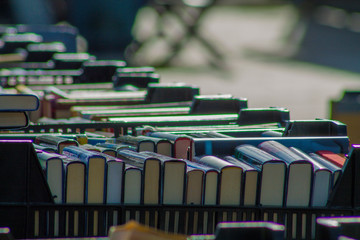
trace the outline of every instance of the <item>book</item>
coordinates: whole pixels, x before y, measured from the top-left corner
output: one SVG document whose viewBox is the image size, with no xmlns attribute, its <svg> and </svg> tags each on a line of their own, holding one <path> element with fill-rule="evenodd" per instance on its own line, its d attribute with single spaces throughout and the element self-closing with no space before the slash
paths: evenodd
<svg viewBox="0 0 360 240">
<path fill-rule="evenodd" d="M 63 161 L 61 156 L 57 154 L 45 152 L 43 151 L 36 151 L 37 157 L 44 171 L 46 178 L 47 182 L 49 186 L 55 203 L 63 203 L 64 199 L 64 193 L 65 171 Z"/>
<path fill-rule="evenodd" d="M 205 205 L 216 205 L 217 201 L 218 191 L 218 185 L 219 171 L 214 168 L 193 161 L 183 160 L 188 164 L 186 165 L 194 168 L 198 168 L 204 171 L 204 178 L 203 191 L 202 189 L 203 195 L 203 199 L 202 204 Z"/>
<path fill-rule="evenodd" d="M 198 168 L 192 167 L 189 165 L 187 165 L 186 174 L 185 198 L 184 203 L 184 204 L 189 205 L 201 205 L 203 202 L 203 193 L 204 187 L 203 189 L 204 179 L 204 172 L 202 169 Z"/>
<path fill-rule="evenodd" d="M 197 162 L 214 168 L 218 170 L 220 175 L 219 178 L 218 193 L 218 197 L 217 204 L 222 205 L 229 205 L 240 206 L 242 196 L 241 192 L 242 180 L 242 170 L 241 168 L 218 157 L 214 156 L 205 156 L 193 159 Z"/>
<path fill-rule="evenodd" d="M 19 129 L 27 127 L 29 124 L 29 120 L 28 115 L 26 112 L 22 111 L 0 111 L 0 129 L 15 129 L 19 128 Z"/>
<path fill-rule="evenodd" d="M 200 135 L 195 137 L 216 137 L 217 134 L 220 137 L 260 137 L 267 132 L 271 131 L 276 133 L 282 135 L 285 128 L 279 127 L 279 123 L 267 123 L 269 124 L 249 125 L 239 125 L 235 124 L 221 125 L 218 124 L 209 126 L 209 125 L 183 126 L 151 126 L 147 125 L 138 127 L 137 126 L 136 131 L 138 135 L 146 135 L 149 131 L 156 132 L 166 132 L 176 134 L 184 134 L 189 135 L 198 134 Z"/>
<path fill-rule="evenodd" d="M 0 140 L 0 151 L 2 155 L 0 165 L 0 190 L 2 193 L 0 196 L 0 202 L 9 203 L 54 203 L 53 197 L 42 168 L 38 159 L 34 148 L 30 140 Z"/>
<path fill-rule="evenodd" d="M 256 206 L 258 203 L 258 189 L 259 183 L 260 169 L 254 166 L 252 166 L 244 161 L 244 162 L 232 156 L 225 156 L 223 159 L 241 168 L 242 168 L 243 175 L 242 184 L 243 182 L 242 190 L 242 194 L 243 198 L 241 204 L 241 205 L 248 206 Z"/>
<path fill-rule="evenodd" d="M 285 189 L 286 179 L 287 166 L 285 162 L 274 156 L 260 149 L 255 146 L 248 144 L 241 144 L 235 148 L 234 152 L 234 156 L 238 159 L 245 161 L 248 163 L 258 167 L 261 171 L 260 175 L 259 194 L 259 206 L 275 206 L 279 207 L 283 206 L 285 193 L 284 194 Z"/>
<path fill-rule="evenodd" d="M 81 116 L 83 113 L 90 112 L 88 113 L 100 111 L 104 112 L 109 111 L 116 111 L 121 110 L 125 112 L 126 112 L 129 108 L 130 112 L 143 109 L 148 109 L 144 111 L 152 111 L 151 108 L 158 109 L 165 109 L 166 112 L 168 108 L 189 108 L 191 101 L 179 101 L 181 102 L 177 102 L 155 103 L 147 103 L 128 105 L 88 105 L 78 106 L 76 105 L 71 107 L 70 111 L 71 111 L 72 116 Z"/>
<path fill-rule="evenodd" d="M 138 116 L 157 116 L 164 115 L 162 116 L 172 115 L 176 115 L 185 114 L 189 113 L 190 107 L 184 106 L 176 106 L 172 107 L 162 107 L 154 108 L 156 107 L 142 108 L 134 108 L 118 109 L 114 109 L 114 107 L 110 107 L 101 109 L 90 110 L 78 112 L 76 116 L 79 116 L 86 119 L 97 121 L 104 121 L 111 117 L 120 117 L 125 116 L 123 117 Z M 74 110 L 71 111 L 74 112 Z"/>
<path fill-rule="evenodd" d="M 106 159 L 105 174 L 106 172 L 105 183 L 105 203 L 109 204 L 116 203 L 121 203 L 122 201 L 123 183 L 123 178 L 125 166 L 125 162 L 120 159 L 110 155 L 102 151 L 93 151 L 97 154 L 104 157 Z"/>
<path fill-rule="evenodd" d="M 193 147 L 193 143 L 191 138 L 185 135 L 180 135 L 167 133 L 159 132 L 149 132 L 147 135 L 151 137 L 155 137 L 163 139 L 166 139 L 171 141 L 173 145 L 173 156 L 174 158 L 191 160 L 194 156 Z"/>
<path fill-rule="evenodd" d="M 105 201 L 107 204 L 120 203 L 122 202 L 123 196 L 122 197 L 123 191 L 123 179 L 125 168 L 125 163 L 119 159 L 111 156 L 106 155 L 108 156 L 105 156 L 106 160 L 106 192 Z M 104 152 L 103 154 L 107 155 Z"/>
<path fill-rule="evenodd" d="M 141 203 L 146 204 L 159 204 L 161 201 L 161 179 L 162 171 L 161 167 L 162 163 L 157 157 L 150 156 L 144 152 L 136 152 L 131 150 L 125 149 L 119 149 L 117 157 L 125 162 L 125 163 L 130 164 L 141 169 L 143 177 L 141 184 L 142 194 L 142 198 Z"/>
<path fill-rule="evenodd" d="M 65 162 L 65 184 L 64 188 L 65 192 L 64 194 L 65 199 L 65 203 L 71 204 L 75 203 L 79 203 L 81 204 L 85 203 L 86 181 L 86 166 L 84 162 L 76 160 L 77 159 L 72 159 L 71 161 Z"/>
<path fill-rule="evenodd" d="M 126 105 L 139 104 L 144 103 L 145 91 L 116 91 L 112 89 L 105 89 L 93 90 L 89 89 L 81 90 L 73 90 L 63 91 L 54 87 L 52 87 L 47 89 L 42 103 L 43 107 L 43 116 L 47 117 L 56 118 L 67 118 L 71 117 L 71 113 L 70 109 L 74 106 L 95 105 Z"/>
<path fill-rule="evenodd" d="M 156 126 L 160 125 L 164 126 L 165 125 L 169 126 L 170 125 L 188 125 L 190 124 L 194 126 L 199 125 L 213 125 L 222 124 L 220 125 L 236 123 L 239 115 L 237 114 L 207 114 L 209 115 L 203 114 L 205 115 L 186 115 L 164 116 L 146 116 L 124 117 L 113 117 L 106 119 L 111 122 L 124 123 L 130 123 L 138 125 L 152 125 Z"/>
<path fill-rule="evenodd" d="M 105 157 L 90 151 L 81 148 L 77 146 L 66 146 L 63 150 L 63 154 L 72 158 L 76 158 L 84 162 L 86 166 L 86 184 L 85 199 L 86 203 L 104 203 L 105 195 L 105 184 L 106 174 L 105 176 L 106 159 Z"/>
<path fill-rule="evenodd" d="M 180 205 L 185 203 L 186 189 L 187 166 L 186 162 L 180 159 L 170 157 L 156 153 L 147 151 L 141 152 L 147 155 L 155 158 L 161 161 L 161 194 L 162 192 L 161 201 L 162 204 L 176 204 Z"/>
<path fill-rule="evenodd" d="M 107 151 L 110 152 L 114 151 L 115 152 L 114 154 L 116 158 L 118 154 L 117 154 L 120 149 L 128 149 L 136 151 L 136 148 L 134 146 L 126 144 L 119 143 L 105 142 L 99 142 L 94 145 L 101 148 L 103 148 L 103 152 Z"/>
<path fill-rule="evenodd" d="M 142 202 L 142 183 L 143 185 L 142 176 L 142 172 L 141 168 L 127 164 L 124 171 L 123 190 L 123 201 L 121 201 L 125 204 L 141 204 Z"/>
<path fill-rule="evenodd" d="M 37 150 L 39 150 L 50 153 L 57 153 L 58 151 L 56 146 L 47 144 L 37 144 L 33 143 L 34 148 Z"/>
<path fill-rule="evenodd" d="M 54 146 L 57 148 L 57 153 L 61 154 L 63 153 L 63 149 L 68 146 L 78 146 L 79 144 L 76 140 L 67 138 L 60 136 L 56 135 L 52 135 L 44 134 L 45 135 L 40 135 L 36 136 L 34 143 L 41 145 L 42 144 L 46 144 Z"/>
<path fill-rule="evenodd" d="M 145 141 L 149 140 L 150 141 L 154 142 L 155 146 L 154 152 L 171 157 L 173 156 L 173 144 L 169 139 L 163 138 L 154 137 L 141 135 L 137 135 L 136 138 L 141 139 Z"/>
<path fill-rule="evenodd" d="M 145 151 L 150 151 L 154 152 L 155 150 L 155 142 L 149 139 L 144 138 L 141 136 L 124 135 L 120 135 L 122 136 L 117 137 L 115 141 L 117 143 L 122 143 L 129 144 L 134 146 L 138 152 Z"/>
<path fill-rule="evenodd" d="M 287 163 L 288 167 L 287 174 L 287 180 L 285 190 L 285 206 L 292 207 L 309 207 L 311 199 L 311 194 L 313 175 L 313 164 L 293 152 L 286 146 L 276 141 L 264 141 L 258 145 L 259 148 L 283 160 Z"/>
<path fill-rule="evenodd" d="M 331 186 L 334 187 L 337 181 L 343 173 L 342 168 L 339 167 L 326 160 L 326 159 L 315 153 L 309 153 L 309 156 L 323 165 L 332 172 L 332 177 Z"/>
<path fill-rule="evenodd" d="M 0 96 L 0 111 L 34 111 L 38 109 L 39 107 L 39 99 L 36 95 L 28 94 L 7 94 L 1 93 Z"/>
<path fill-rule="evenodd" d="M 346 159 L 345 157 L 340 156 L 340 155 L 335 153 L 331 151 L 325 150 L 318 150 L 320 151 L 316 151 L 316 153 L 324 158 L 333 164 L 337 165 L 339 167 L 343 167 L 345 163 Z"/>
<path fill-rule="evenodd" d="M 304 159 L 312 163 L 314 171 L 312 192 L 311 203 L 310 205 L 314 207 L 324 207 L 328 204 L 327 203 L 332 187 L 332 173 L 326 166 L 321 164 L 320 162 L 315 159 L 314 160 L 311 156 L 304 152 L 300 149 L 293 147 L 289 148 Z"/>
<path fill-rule="evenodd" d="M 185 134 L 193 138 L 232 138 L 232 136 L 222 133 L 214 131 L 211 131 L 207 132 L 197 132 L 189 133 Z"/>
</svg>

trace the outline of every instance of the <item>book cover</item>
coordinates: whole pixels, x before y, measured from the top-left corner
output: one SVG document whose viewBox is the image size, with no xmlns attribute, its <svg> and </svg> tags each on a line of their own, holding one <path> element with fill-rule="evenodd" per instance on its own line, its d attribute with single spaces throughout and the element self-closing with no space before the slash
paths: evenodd
<svg viewBox="0 0 360 240">
<path fill-rule="evenodd" d="M 77 146 L 68 146 L 63 149 L 63 154 L 71 158 L 76 158 L 82 161 L 86 164 L 86 203 L 104 203 L 105 195 L 105 184 L 106 174 L 105 176 L 106 159 L 105 157 L 90 151 L 81 148 Z"/>
</svg>

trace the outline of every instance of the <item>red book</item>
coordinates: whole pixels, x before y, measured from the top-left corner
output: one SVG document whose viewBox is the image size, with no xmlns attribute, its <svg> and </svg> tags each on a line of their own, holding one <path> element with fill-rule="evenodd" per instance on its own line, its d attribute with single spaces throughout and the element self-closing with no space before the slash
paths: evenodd
<svg viewBox="0 0 360 240">
<path fill-rule="evenodd" d="M 330 162 L 341 168 L 342 168 L 345 163 L 346 159 L 345 157 L 340 156 L 340 155 L 330 151 L 324 150 L 323 150 L 315 152 L 318 154 L 329 161 Z"/>
</svg>

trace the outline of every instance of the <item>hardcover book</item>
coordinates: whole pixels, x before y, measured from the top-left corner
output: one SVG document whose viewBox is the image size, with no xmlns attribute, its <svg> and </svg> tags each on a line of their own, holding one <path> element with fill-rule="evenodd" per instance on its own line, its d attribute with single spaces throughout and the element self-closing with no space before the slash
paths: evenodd
<svg viewBox="0 0 360 240">
<path fill-rule="evenodd" d="M 63 154 L 72 158 L 76 158 L 82 161 L 86 164 L 86 193 L 85 197 L 86 199 L 86 203 L 104 203 L 105 193 L 105 181 L 106 177 L 105 173 L 106 159 L 105 157 L 90 151 L 81 148 L 77 146 L 68 146 L 63 149 Z"/>
<path fill-rule="evenodd" d="M 318 161 L 299 149 L 294 147 L 290 147 L 290 149 L 300 156 L 313 164 L 314 171 L 313 182 L 312 192 L 311 203 L 310 205 L 316 207 L 325 207 L 327 203 L 332 187 L 332 172 L 324 165 L 323 165 Z"/>
<path fill-rule="evenodd" d="M 218 170 L 220 174 L 218 189 L 218 204 L 223 205 L 229 205 L 240 206 L 242 196 L 241 192 L 242 180 L 242 175 L 243 173 L 241 168 L 235 165 L 215 156 L 204 156 L 198 159 L 195 159 L 196 162 L 212 167 Z"/>
<path fill-rule="evenodd" d="M 68 146 L 77 146 L 80 144 L 75 140 L 71 139 L 60 136 L 54 135 L 49 135 L 45 134 L 43 135 L 39 135 L 36 137 L 34 142 L 39 145 L 44 144 L 55 146 L 57 149 L 57 153 L 61 154 L 63 153 L 63 149 Z"/>
<path fill-rule="evenodd" d="M 259 206 L 275 206 L 279 207 L 283 206 L 285 193 L 286 178 L 287 166 L 285 162 L 274 156 L 260 149 L 255 146 L 248 144 L 243 144 L 236 147 L 234 153 L 235 157 L 244 161 L 257 167 L 261 170 L 260 176 L 259 193 Z"/>
<path fill-rule="evenodd" d="M 287 147 L 278 142 L 274 141 L 265 141 L 258 145 L 258 147 L 279 158 L 283 160 L 287 163 L 288 167 L 287 174 L 287 180 L 285 200 L 285 206 L 292 207 L 306 207 L 310 205 L 311 197 L 311 193 L 313 177 L 313 164 L 293 152 Z"/>
<path fill-rule="evenodd" d="M 243 197 L 241 205 L 248 206 L 256 206 L 258 202 L 258 195 L 259 183 L 260 169 L 247 163 L 235 158 L 232 156 L 225 156 L 223 159 L 241 168 L 242 168 L 243 173 L 243 177 L 242 182 L 243 182 L 242 191 L 242 195 Z"/>
<path fill-rule="evenodd" d="M 0 111 L 34 111 L 38 109 L 39 107 L 39 99 L 36 95 L 26 94 L 7 94 L 1 93 L 0 96 Z"/>
<path fill-rule="evenodd" d="M 141 183 L 142 194 L 142 198 L 141 202 L 144 204 L 159 204 L 161 200 L 160 195 L 161 197 L 161 174 L 162 170 L 161 168 L 162 162 L 158 158 L 154 157 L 148 155 L 143 152 L 136 152 L 131 150 L 125 149 L 120 149 L 118 153 L 117 157 L 125 162 L 125 163 L 130 164 L 139 168 L 142 170 L 143 179 Z"/>
<path fill-rule="evenodd" d="M 143 153 L 154 158 L 158 159 L 161 163 L 161 176 L 162 174 L 161 183 L 161 192 L 162 194 L 161 199 L 162 199 L 161 203 L 166 204 L 184 204 L 186 196 L 186 185 L 187 169 L 187 165 L 185 161 L 156 153 L 152 152 L 145 151 L 141 153 Z"/>
<path fill-rule="evenodd" d="M 193 147 L 193 143 L 192 139 L 188 136 L 184 135 L 180 135 L 168 133 L 158 132 L 150 132 L 149 131 L 148 136 L 155 137 L 163 139 L 166 139 L 172 142 L 173 146 L 173 157 L 179 159 L 185 159 L 192 160 L 194 156 Z"/>
<path fill-rule="evenodd" d="M 202 193 L 203 191 L 203 199 L 202 204 L 205 205 L 216 205 L 217 201 L 218 191 L 219 171 L 212 167 L 192 161 L 184 160 L 187 164 L 187 166 L 189 166 L 193 168 L 197 168 L 203 171 L 204 173 L 203 188 Z"/>
</svg>

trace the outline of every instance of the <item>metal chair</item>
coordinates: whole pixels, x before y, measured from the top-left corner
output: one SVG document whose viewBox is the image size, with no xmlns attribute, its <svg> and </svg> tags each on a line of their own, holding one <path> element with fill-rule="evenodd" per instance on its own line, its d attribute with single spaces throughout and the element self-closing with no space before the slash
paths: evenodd
<svg viewBox="0 0 360 240">
<path fill-rule="evenodd" d="M 130 46 L 128 47 L 126 55 L 130 63 L 132 58 L 145 44 L 162 39 L 166 42 L 167 46 L 170 50 L 159 62 L 151 65 L 158 66 L 166 66 L 170 65 L 172 60 L 185 48 L 189 41 L 193 39 L 197 40 L 210 55 L 208 59 L 209 64 L 219 67 L 222 63 L 223 59 L 223 55 L 215 45 L 211 41 L 211 40 L 204 37 L 200 32 L 202 22 L 208 10 L 212 8 L 216 3 L 217 0 L 153 0 L 147 5 L 154 10 L 157 15 L 156 29 L 154 31 L 153 35 L 143 40 L 134 40 Z M 177 32 L 177 38 L 172 38 L 165 28 L 166 21 L 168 21 L 168 17 L 171 17 L 177 21 L 183 29 Z"/>
</svg>

